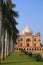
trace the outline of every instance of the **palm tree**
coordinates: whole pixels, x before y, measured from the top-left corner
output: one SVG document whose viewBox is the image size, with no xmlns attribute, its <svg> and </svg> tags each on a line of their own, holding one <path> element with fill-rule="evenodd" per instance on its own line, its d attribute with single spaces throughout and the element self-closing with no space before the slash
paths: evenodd
<svg viewBox="0 0 43 65">
<path fill-rule="evenodd" d="M 8 29 L 9 34 L 10 32 L 9 37 L 9 53 L 10 51 L 10 45 L 11 41 L 10 43 L 12 35 L 16 38 L 14 39 L 15 41 L 17 36 L 18 30 L 16 28 L 17 23 L 18 24 L 15 19 L 15 17 L 18 17 L 18 13 L 12 10 L 12 6 L 11 5 L 12 5 L 10 0 L 10 5 L 9 4 L 9 0 L 8 0 L 8 4 L 10 7 L 9 6 L 10 12 L 7 8 L 8 11 L 7 11 L 9 15 L 7 15 L 7 19 L 10 26 Z M 14 6 L 15 8 L 15 5 Z"/>
<path fill-rule="evenodd" d="M 0 53 L 2 51 L 3 54 L 3 47 L 2 36 L 2 21 L 3 20 L 2 16 L 3 18 L 2 13 L 2 4 L 3 4 L 2 0 L 0 0 Z M 1 54 L 1 59 L 3 57 Z"/>
<path fill-rule="evenodd" d="M 2 0 L 2 10 L 3 8 L 2 13 L 3 17 L 2 24 L 2 28 L 3 34 L 2 32 L 3 36 L 3 58 L 4 60 L 5 47 L 5 40 L 6 34 L 5 36 L 6 31 L 7 31 L 9 38 L 9 53 L 10 51 L 10 42 L 12 36 L 12 38 L 14 43 L 15 43 L 17 36 L 18 31 L 16 27 L 17 23 L 18 24 L 15 19 L 17 16 L 18 18 L 18 12 L 14 11 L 13 11 L 12 7 L 15 7 L 15 5 L 11 3 L 11 0 L 5 0 L 7 1 Z"/>
</svg>

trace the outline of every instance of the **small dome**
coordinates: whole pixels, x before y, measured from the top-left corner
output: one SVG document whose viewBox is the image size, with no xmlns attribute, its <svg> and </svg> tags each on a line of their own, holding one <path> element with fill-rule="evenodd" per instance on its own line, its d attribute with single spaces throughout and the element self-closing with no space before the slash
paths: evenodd
<svg viewBox="0 0 43 65">
<path fill-rule="evenodd" d="M 22 32 L 23 34 L 28 32 L 31 33 L 32 33 L 32 32 L 29 27 L 25 27 Z"/>
</svg>

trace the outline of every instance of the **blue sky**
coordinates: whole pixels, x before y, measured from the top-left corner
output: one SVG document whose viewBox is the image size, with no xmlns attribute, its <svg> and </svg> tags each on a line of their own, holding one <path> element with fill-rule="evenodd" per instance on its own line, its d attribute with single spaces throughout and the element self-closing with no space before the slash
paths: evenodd
<svg viewBox="0 0 43 65">
<path fill-rule="evenodd" d="M 16 4 L 16 8 L 14 10 L 18 11 L 19 13 L 19 17 L 20 18 L 16 19 L 18 23 L 17 29 L 18 27 L 19 30 L 20 35 L 21 33 L 24 28 L 24 27 L 28 26 L 33 32 L 33 33 L 40 32 L 41 34 L 41 39 L 43 42 L 43 0 L 12 0 L 12 2 Z"/>
</svg>

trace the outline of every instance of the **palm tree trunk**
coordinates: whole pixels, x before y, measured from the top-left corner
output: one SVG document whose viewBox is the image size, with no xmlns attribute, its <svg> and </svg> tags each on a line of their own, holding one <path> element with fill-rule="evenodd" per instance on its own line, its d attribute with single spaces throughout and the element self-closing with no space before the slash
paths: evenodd
<svg viewBox="0 0 43 65">
<path fill-rule="evenodd" d="M 3 59 L 4 61 L 5 53 L 5 30 L 3 28 Z"/>
<path fill-rule="evenodd" d="M 1 61 L 3 58 L 3 37 L 2 35 L 2 40 L 1 51 Z"/>
<path fill-rule="evenodd" d="M 11 35 L 9 38 L 9 53 L 10 55 L 13 51 L 13 40 Z"/>
<path fill-rule="evenodd" d="M 7 31 L 7 53 L 6 53 L 8 57 L 9 53 L 9 36 Z"/>
<path fill-rule="evenodd" d="M 12 53 L 12 35 L 10 38 L 10 53 Z"/>
<path fill-rule="evenodd" d="M 5 30 L 5 53 L 4 57 L 6 60 L 7 52 L 7 30 Z"/>
<path fill-rule="evenodd" d="M 9 56 L 10 54 L 10 43 L 11 39 L 9 35 Z"/>
<path fill-rule="evenodd" d="M 3 45 L 2 42 L 2 38 L 1 40 L 2 36 L 2 9 L 1 4 L 1 0 L 0 1 L 0 53 L 2 50 Z M 2 55 L 1 53 L 1 60 L 3 56 Z M 2 51 L 2 53 L 3 53 L 3 52 Z"/>
<path fill-rule="evenodd" d="M 11 7 L 11 0 L 8 0 L 9 8 Z"/>
<path fill-rule="evenodd" d="M 11 35 L 11 41 L 10 46 L 11 44 L 10 49 L 10 53 L 14 52 L 13 51 L 13 40 Z"/>
</svg>

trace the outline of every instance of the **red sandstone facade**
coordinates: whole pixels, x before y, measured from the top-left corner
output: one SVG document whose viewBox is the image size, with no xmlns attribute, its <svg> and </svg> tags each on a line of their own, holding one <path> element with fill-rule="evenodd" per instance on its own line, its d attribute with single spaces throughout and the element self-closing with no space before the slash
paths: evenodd
<svg viewBox="0 0 43 65">
<path fill-rule="evenodd" d="M 23 29 L 23 33 L 24 32 L 21 36 L 20 34 L 16 42 L 18 43 L 15 45 L 15 49 L 20 50 L 18 49 L 23 49 L 28 51 L 32 51 L 32 53 L 35 49 L 36 52 L 38 50 L 39 51 L 43 50 L 43 46 L 42 48 L 40 44 L 41 43 L 40 36 L 40 32 L 36 33 L 38 34 L 33 35 L 31 31 L 27 26 L 24 31 Z"/>
</svg>

